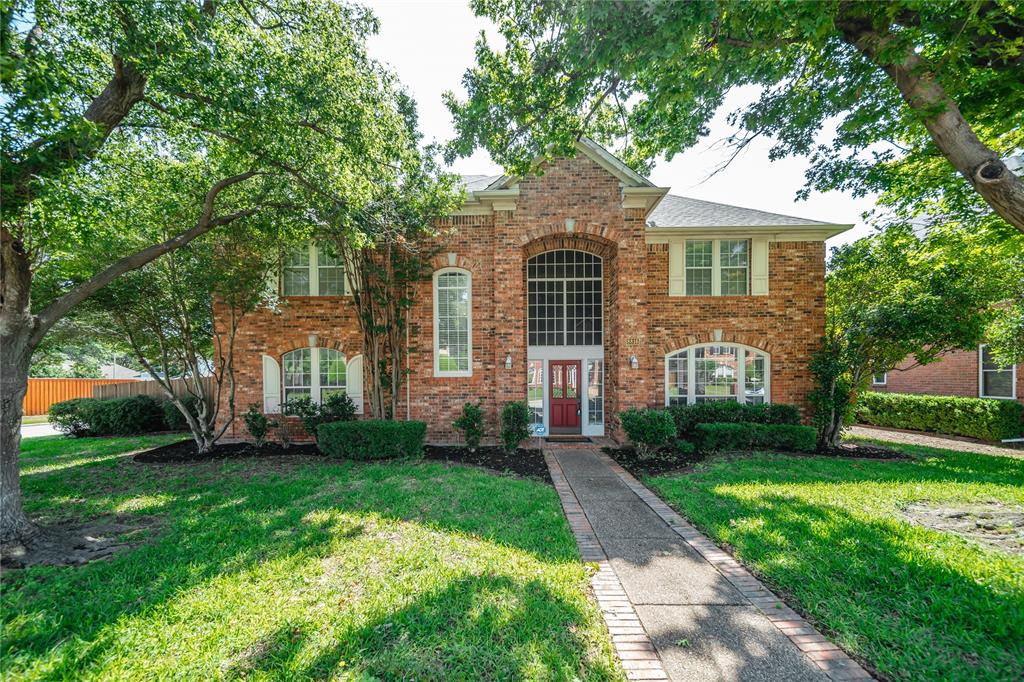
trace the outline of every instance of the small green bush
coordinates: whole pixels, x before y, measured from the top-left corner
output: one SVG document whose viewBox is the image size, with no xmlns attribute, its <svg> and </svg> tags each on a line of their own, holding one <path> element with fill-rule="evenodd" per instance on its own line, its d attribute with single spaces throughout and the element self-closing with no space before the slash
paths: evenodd
<svg viewBox="0 0 1024 682">
<path fill-rule="evenodd" d="M 813 452 L 816 448 L 816 431 L 813 427 L 787 424 L 727 423 L 696 424 L 697 444 L 699 449 L 706 452 L 736 450 L 769 449 L 779 449 L 806 452 Z"/>
<path fill-rule="evenodd" d="M 92 398 L 78 398 L 52 404 L 49 409 L 49 421 L 58 430 L 72 437 L 82 437 L 90 435 L 90 424 L 88 416 L 93 403 L 98 401 Z"/>
<path fill-rule="evenodd" d="M 462 431 L 466 445 L 470 450 L 474 450 L 479 447 L 484 430 L 483 425 L 483 411 L 481 402 L 474 403 L 466 402 L 463 407 L 462 414 L 453 422 L 453 426 L 458 430 Z"/>
<path fill-rule="evenodd" d="M 523 401 L 513 401 L 505 404 L 502 409 L 500 434 L 502 442 L 506 451 L 511 452 L 517 449 L 522 442 L 531 436 L 530 424 L 531 416 L 527 403 Z"/>
<path fill-rule="evenodd" d="M 1024 428 L 1022 420 L 1023 407 L 1019 401 L 947 396 L 936 396 L 867 392 L 860 396 L 855 411 L 857 421 L 878 426 L 935 432 L 972 437 L 984 440 L 995 441 L 1020 436 Z"/>
<path fill-rule="evenodd" d="M 624 431 L 636 449 L 639 457 L 645 459 L 652 457 L 658 452 L 676 441 L 676 426 L 672 416 L 668 411 L 655 409 L 629 409 L 618 414 Z"/>
<path fill-rule="evenodd" d="M 96 435 L 128 435 L 165 430 L 164 414 L 161 402 L 148 395 L 137 395 L 132 397 L 98 400 L 88 410 L 89 430 Z"/>
<path fill-rule="evenodd" d="M 328 456 L 358 460 L 370 460 L 400 457 L 416 457 L 422 455 L 426 431 L 426 423 L 416 421 L 369 420 L 340 421 L 323 424 L 319 427 L 317 441 L 318 448 Z"/>
<path fill-rule="evenodd" d="M 243 420 L 248 432 L 253 438 L 256 446 L 261 448 L 266 442 L 266 438 L 270 428 L 277 425 L 277 422 L 269 420 L 261 411 L 257 405 L 252 404 L 249 408 L 243 415 Z"/>
<path fill-rule="evenodd" d="M 355 416 L 355 404 L 345 393 L 332 393 L 322 404 L 314 403 L 309 396 L 304 396 L 288 401 L 284 404 L 284 410 L 286 414 L 293 415 L 300 418 L 306 431 L 315 441 L 318 437 L 318 430 L 320 425 L 328 423 L 353 420 Z"/>
<path fill-rule="evenodd" d="M 747 404 L 729 400 L 711 400 L 688 405 L 676 405 L 668 408 L 675 421 L 678 437 L 690 440 L 696 436 L 696 424 L 709 423 L 738 423 L 789 424 L 796 425 L 802 423 L 798 408 L 793 405 L 777 403 L 761 404 Z"/>
<path fill-rule="evenodd" d="M 189 428 L 185 417 L 174 403 L 170 400 L 165 400 L 162 406 L 164 417 L 164 423 L 168 430 L 175 431 L 185 430 Z M 197 418 L 197 399 L 191 395 L 187 395 L 179 398 L 185 407 L 193 416 Z"/>
</svg>

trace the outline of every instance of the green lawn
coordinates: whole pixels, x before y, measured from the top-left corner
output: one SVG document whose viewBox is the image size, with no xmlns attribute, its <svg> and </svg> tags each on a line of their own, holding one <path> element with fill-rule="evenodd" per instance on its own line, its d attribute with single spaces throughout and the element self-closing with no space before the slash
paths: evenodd
<svg viewBox="0 0 1024 682">
<path fill-rule="evenodd" d="M 49 418 L 48 415 L 35 415 L 33 416 L 24 416 L 22 419 L 22 424 L 25 425 L 44 424 L 48 423 Z"/>
<path fill-rule="evenodd" d="M 868 661 L 889 678 L 912 680 L 1024 680 L 1024 558 L 903 521 L 897 512 L 910 503 L 1004 502 L 1024 505 L 1024 460 L 905 446 L 915 459 L 895 462 L 761 454 L 743 458 L 710 460 L 692 474 L 654 477 L 646 480 L 660 495 L 719 543 L 727 546 L 772 587 L 786 595 L 838 644 Z"/>
<path fill-rule="evenodd" d="M 115 515 L 130 522 L 149 518 L 149 540 L 110 559 L 78 567 L 44 567 L 5 572 L 0 609 L 4 623 L 0 664 L 6 679 L 555 679 L 621 679 L 598 609 L 586 596 L 589 569 L 582 564 L 551 486 L 438 463 L 353 464 L 305 457 L 215 462 L 192 465 L 141 465 L 120 454 L 175 438 L 166 436 L 113 439 L 38 438 L 23 442 L 23 484 L 30 515 L 45 522 Z"/>
</svg>

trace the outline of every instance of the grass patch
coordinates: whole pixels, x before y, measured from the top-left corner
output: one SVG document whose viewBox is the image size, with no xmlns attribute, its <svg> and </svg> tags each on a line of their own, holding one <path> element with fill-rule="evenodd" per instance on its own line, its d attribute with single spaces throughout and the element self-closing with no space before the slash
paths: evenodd
<svg viewBox="0 0 1024 682">
<path fill-rule="evenodd" d="M 586 596 L 589 569 L 581 563 L 554 490 L 541 483 L 435 463 L 397 462 L 361 464 L 301 456 L 166 465 L 140 465 L 119 453 L 169 442 L 181 436 L 147 436 L 134 438 L 68 440 L 57 437 L 23 441 L 23 483 L 29 514 L 47 522 L 115 515 L 159 517 L 152 537 L 140 546 L 83 567 L 38 567 L 6 573 L 0 602 L 3 624 L 0 664 L 7 679 L 322 679 L 621 679 L 598 609 Z"/>
<path fill-rule="evenodd" d="M 31 416 L 23 416 L 22 421 L 22 425 L 47 424 L 49 420 L 48 415 L 35 415 Z"/>
<path fill-rule="evenodd" d="M 989 502 L 1024 505 L 1024 460 L 886 443 L 911 454 L 914 459 L 895 461 L 851 460 L 766 454 L 708 460 L 690 474 L 647 478 L 647 483 L 716 541 L 732 547 L 737 557 L 788 597 L 844 648 L 862 657 L 889 678 L 905 680 L 1018 680 L 1024 678 L 1024 559 L 912 523 L 902 517 L 899 511 L 918 501 L 943 504 Z"/>
</svg>

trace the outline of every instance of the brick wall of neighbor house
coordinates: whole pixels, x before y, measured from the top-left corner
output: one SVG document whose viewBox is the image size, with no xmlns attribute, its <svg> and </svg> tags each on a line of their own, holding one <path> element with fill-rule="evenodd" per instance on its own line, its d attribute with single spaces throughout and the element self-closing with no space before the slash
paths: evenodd
<svg viewBox="0 0 1024 682">
<path fill-rule="evenodd" d="M 721 330 L 721 341 L 739 343 L 763 350 L 770 354 L 770 389 L 772 402 L 797 404 L 808 417 L 806 396 L 814 385 L 808 366 L 810 358 L 817 347 L 824 332 L 824 276 L 825 248 L 823 242 L 771 242 L 769 246 L 769 292 L 768 296 L 668 297 L 668 246 L 661 244 L 649 244 L 647 261 L 649 294 L 648 309 L 651 349 L 657 361 L 657 400 L 664 401 L 664 355 L 694 344 L 714 341 L 715 330 Z"/>
<path fill-rule="evenodd" d="M 769 250 L 769 296 L 685 298 L 668 296 L 668 247 L 645 244 L 645 210 L 623 208 L 620 181 L 591 159 L 582 155 L 549 163 L 543 175 L 521 180 L 515 211 L 498 211 L 485 215 L 452 217 L 443 225 L 453 231 L 432 263 L 434 270 L 455 265 L 472 273 L 472 377 L 434 377 L 432 281 L 423 281 L 416 289 L 417 302 L 411 314 L 408 416 L 428 422 L 428 439 L 436 443 L 459 440 L 452 424 L 466 401 L 482 400 L 493 438 L 500 406 L 506 401 L 525 399 L 527 370 L 526 265 L 527 258 L 550 249 L 571 248 L 595 253 L 604 259 L 605 432 L 619 438 L 616 413 L 631 406 L 661 406 L 664 402 L 664 355 L 682 347 L 713 340 L 714 331 L 720 328 L 722 342 L 738 342 L 767 351 L 771 357 L 771 400 L 806 406 L 805 396 L 813 384 L 806 365 L 822 334 L 824 314 L 824 242 L 772 242 Z M 285 298 L 280 311 L 261 310 L 242 321 L 237 350 L 239 415 L 251 404 L 262 404 L 262 353 L 275 356 L 308 344 L 308 334 L 317 334 L 319 344 L 338 348 L 350 357 L 360 353 L 360 336 L 347 298 Z M 239 422 L 230 435 L 247 437 Z M 639 369 L 631 369 L 628 356 L 637 355 Z M 407 417 L 405 394 L 398 418 Z M 567 233 L 566 219 L 574 221 L 573 233 Z M 511 370 L 504 366 L 509 353 L 514 361 Z"/>
<path fill-rule="evenodd" d="M 905 361 L 895 370 L 888 373 L 886 385 L 872 385 L 871 390 L 882 392 L 979 397 L 979 368 L 977 351 L 955 351 L 944 355 L 939 361 L 916 367 L 912 358 Z M 1019 401 L 1024 402 L 1024 364 L 1017 366 L 1017 381 L 1016 394 Z"/>
</svg>

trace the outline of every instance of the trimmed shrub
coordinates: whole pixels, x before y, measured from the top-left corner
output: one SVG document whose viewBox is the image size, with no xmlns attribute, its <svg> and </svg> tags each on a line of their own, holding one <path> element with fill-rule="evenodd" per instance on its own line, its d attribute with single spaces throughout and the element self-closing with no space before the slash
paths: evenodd
<svg viewBox="0 0 1024 682">
<path fill-rule="evenodd" d="M 49 420 L 56 429 L 72 437 L 82 437 L 90 435 L 90 425 L 88 415 L 93 403 L 98 402 L 95 398 L 78 398 L 52 404 L 49 409 Z"/>
<path fill-rule="evenodd" d="M 531 416 L 527 403 L 523 401 L 515 401 L 504 404 L 501 414 L 501 422 L 500 437 L 506 451 L 511 452 L 516 450 L 522 442 L 531 436 L 530 424 Z"/>
<path fill-rule="evenodd" d="M 812 427 L 799 425 L 785 424 L 726 423 L 697 424 L 695 428 L 698 448 L 707 452 L 717 451 L 763 449 L 780 449 L 807 452 L 813 452 L 816 448 L 816 430 Z"/>
<path fill-rule="evenodd" d="M 164 422 L 168 430 L 177 431 L 189 429 L 186 418 L 171 400 L 165 400 L 162 407 L 164 416 Z M 197 413 L 196 407 L 197 400 L 194 396 L 188 395 L 179 398 L 187 410 L 195 417 Z"/>
<path fill-rule="evenodd" d="M 417 421 L 369 420 L 339 421 L 323 424 L 319 427 L 317 439 L 318 448 L 328 456 L 358 460 L 371 460 L 401 457 L 416 457 L 422 455 L 426 431 L 426 423 Z"/>
<path fill-rule="evenodd" d="M 1019 401 L 948 396 L 938 396 L 867 392 L 861 395 L 855 410 L 855 417 L 859 422 L 873 425 L 967 436 L 984 440 L 995 441 L 1020 436 L 1024 427 L 1022 420 L 1023 407 Z"/>
<path fill-rule="evenodd" d="M 470 450 L 474 450 L 479 447 L 484 430 L 483 425 L 483 411 L 481 402 L 474 403 L 466 402 L 463 407 L 462 414 L 453 422 L 453 426 L 458 430 L 462 431 L 466 445 Z"/>
<path fill-rule="evenodd" d="M 697 424 L 708 423 L 740 423 L 785 424 L 797 425 L 801 423 L 800 413 L 797 406 L 779 403 L 759 404 L 747 404 L 729 400 L 714 400 L 696 403 L 692 405 L 676 405 L 668 408 L 675 421 L 677 432 L 680 438 L 691 439 L 696 436 L 695 428 Z"/>
<path fill-rule="evenodd" d="M 243 420 L 248 432 L 253 438 L 256 446 L 261 448 L 266 442 L 266 438 L 270 428 L 273 426 L 277 426 L 277 422 L 269 420 L 260 410 L 257 405 L 252 404 L 249 408 L 243 415 Z"/>
<path fill-rule="evenodd" d="M 318 430 L 320 425 L 328 423 L 353 420 L 355 416 L 355 404 L 345 393 L 332 393 L 322 404 L 314 403 L 308 395 L 285 402 L 284 409 L 286 414 L 294 415 L 300 418 L 306 431 L 314 441 L 318 439 Z"/>
<path fill-rule="evenodd" d="M 645 459 L 652 457 L 660 450 L 676 441 L 676 426 L 672 416 L 667 410 L 649 409 L 630 409 L 619 413 L 620 422 L 627 436 L 636 449 L 639 457 Z"/>
<path fill-rule="evenodd" d="M 103 400 L 88 398 L 81 398 L 54 404 L 50 410 L 51 419 L 59 430 L 76 437 L 88 435 L 95 436 L 128 435 L 165 430 L 163 407 L 160 402 L 149 396 L 141 395 L 129 397 Z"/>
</svg>

